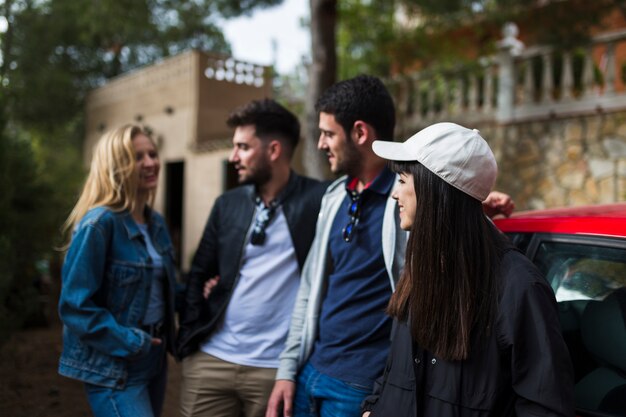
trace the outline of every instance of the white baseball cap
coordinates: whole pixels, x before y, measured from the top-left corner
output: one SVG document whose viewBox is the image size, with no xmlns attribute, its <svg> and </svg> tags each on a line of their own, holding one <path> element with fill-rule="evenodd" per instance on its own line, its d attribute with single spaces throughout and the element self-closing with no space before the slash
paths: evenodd
<svg viewBox="0 0 626 417">
<path fill-rule="evenodd" d="M 484 201 L 494 186 L 497 175 L 497 166 L 495 158 L 489 146 L 476 129 L 469 129 L 454 123 L 444 122 L 434 124 L 418 132 L 402 143 L 376 140 L 372 145 L 373 152 L 384 159 L 396 161 L 417 161 L 449 184 L 480 201 Z"/>
</svg>

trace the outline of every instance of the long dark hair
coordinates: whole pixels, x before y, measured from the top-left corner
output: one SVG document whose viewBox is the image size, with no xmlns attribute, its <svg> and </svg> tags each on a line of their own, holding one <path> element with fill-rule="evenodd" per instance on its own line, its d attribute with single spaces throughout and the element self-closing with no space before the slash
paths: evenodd
<svg viewBox="0 0 626 417">
<path fill-rule="evenodd" d="M 408 320 L 413 338 L 418 345 L 444 360 L 462 360 L 468 357 L 474 338 L 483 339 L 490 334 L 497 310 L 498 290 L 496 276 L 503 250 L 506 246 L 505 240 L 484 215 L 481 202 L 450 185 L 417 162 L 392 162 L 391 170 L 413 175 L 417 201 L 415 217 L 406 249 L 406 262 L 402 277 L 388 307 L 389 314 L 401 320 Z"/>
</svg>

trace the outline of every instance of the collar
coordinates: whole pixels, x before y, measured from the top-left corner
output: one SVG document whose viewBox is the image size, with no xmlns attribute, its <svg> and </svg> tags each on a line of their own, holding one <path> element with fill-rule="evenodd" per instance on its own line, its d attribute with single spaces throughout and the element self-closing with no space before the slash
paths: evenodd
<svg viewBox="0 0 626 417">
<path fill-rule="evenodd" d="M 289 178 L 286 185 L 280 192 L 275 199 L 270 202 L 270 205 L 275 207 L 281 204 L 292 192 L 296 186 L 298 175 L 292 170 L 290 170 Z M 262 200 L 258 193 L 256 185 L 255 186 L 250 187 L 250 196 L 256 205 Z"/>
<path fill-rule="evenodd" d="M 136 238 L 142 234 L 137 224 L 133 218 L 131 213 L 127 210 L 122 213 L 122 221 L 127 232 L 128 238 L 132 240 L 132 239 Z"/>
<path fill-rule="evenodd" d="M 133 239 L 138 237 L 142 235 L 141 230 L 129 211 L 126 210 L 121 213 L 123 225 L 128 235 L 129 239 Z M 152 212 L 150 208 L 146 206 L 145 211 L 146 224 L 150 225 L 149 226 L 149 233 L 154 236 L 158 234 L 158 229 L 162 226 L 157 222 L 151 222 L 151 216 Z"/>
<path fill-rule="evenodd" d="M 385 196 L 389 194 L 393 186 L 395 179 L 395 175 L 386 165 L 381 172 L 371 181 L 365 185 L 364 190 L 369 190 L 378 194 L 385 195 Z M 351 195 L 355 192 L 358 181 L 358 178 L 354 177 L 348 177 L 346 181 L 346 190 L 349 195 Z"/>
</svg>

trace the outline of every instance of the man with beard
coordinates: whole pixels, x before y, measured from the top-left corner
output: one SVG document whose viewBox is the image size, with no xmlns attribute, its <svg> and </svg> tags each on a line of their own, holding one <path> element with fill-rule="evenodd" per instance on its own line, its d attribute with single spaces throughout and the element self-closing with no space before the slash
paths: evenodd
<svg viewBox="0 0 626 417">
<path fill-rule="evenodd" d="M 390 343 L 391 321 L 385 311 L 403 265 L 407 234 L 400 226 L 398 205 L 390 194 L 397 177 L 371 149 L 373 140 L 393 140 L 396 112 L 390 94 L 378 78 L 362 75 L 336 84 L 322 94 L 316 105 L 319 116 L 320 137 L 317 148 L 326 152 L 332 172 L 347 174 L 330 185 L 323 198 L 315 238 L 305 265 L 285 349 L 281 355 L 276 384 L 269 401 L 266 417 L 290 416 L 303 417 L 359 417 L 361 401 L 371 393 L 374 380 L 382 374 Z M 510 214 L 514 205 L 509 196 L 495 192 L 483 204 L 487 214 Z"/>
<path fill-rule="evenodd" d="M 283 348 L 300 279 L 300 272 L 312 241 L 321 198 L 326 186 L 315 180 L 297 175 L 289 166 L 300 135 L 300 126 L 296 117 L 275 101 L 267 99 L 252 102 L 234 111 L 226 122 L 234 129 L 233 146 L 229 159 L 236 169 L 241 186 L 225 193 L 216 200 L 191 266 L 177 344 L 182 363 L 181 415 L 186 416 L 236 417 L 256 417 L 264 415 L 268 398 L 274 382 L 279 355 Z"/>
</svg>

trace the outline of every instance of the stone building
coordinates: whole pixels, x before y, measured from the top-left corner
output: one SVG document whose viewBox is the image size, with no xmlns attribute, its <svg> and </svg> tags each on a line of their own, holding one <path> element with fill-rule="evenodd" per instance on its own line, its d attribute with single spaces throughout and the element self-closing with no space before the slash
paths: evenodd
<svg viewBox="0 0 626 417">
<path fill-rule="evenodd" d="M 224 123 L 231 109 L 255 99 L 272 96 L 271 80 L 269 68 L 194 51 L 188 51 L 151 66 L 119 76 L 89 94 L 86 101 L 86 139 L 84 145 L 85 162 L 90 161 L 93 145 L 106 130 L 130 123 L 136 123 L 146 127 L 157 141 L 160 152 L 161 166 L 160 183 L 155 203 L 156 209 L 164 215 L 169 225 L 182 270 L 187 270 L 202 233 L 207 218 L 215 198 L 236 182 L 236 177 L 229 168 L 227 160 L 231 147 L 232 132 Z"/>
</svg>

